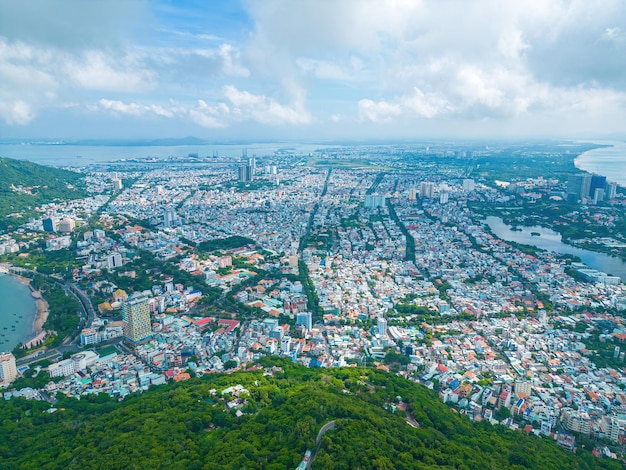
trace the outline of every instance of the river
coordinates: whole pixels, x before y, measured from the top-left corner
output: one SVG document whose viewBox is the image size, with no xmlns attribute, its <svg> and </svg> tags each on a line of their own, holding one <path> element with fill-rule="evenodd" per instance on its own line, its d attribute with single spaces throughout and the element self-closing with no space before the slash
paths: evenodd
<svg viewBox="0 0 626 470">
<path fill-rule="evenodd" d="M 538 226 L 524 227 L 520 225 L 519 230 L 511 230 L 511 226 L 504 223 L 500 217 L 488 216 L 485 221 L 494 235 L 503 240 L 516 242 L 526 245 L 531 245 L 546 250 L 562 254 L 568 254 L 577 256 L 582 262 L 590 268 L 620 277 L 626 283 L 626 263 L 620 259 L 606 254 L 583 249 L 569 245 L 563 242 L 560 234 L 550 229 Z M 533 232 L 541 234 L 538 236 L 531 235 Z"/>
<path fill-rule="evenodd" d="M 20 342 L 25 343 L 34 337 L 33 325 L 37 310 L 36 305 L 36 300 L 32 297 L 30 288 L 8 275 L 4 274 L 0 274 L 0 298 L 3 299 L 0 309 L 0 352 L 4 351 L 11 352 Z"/>
</svg>

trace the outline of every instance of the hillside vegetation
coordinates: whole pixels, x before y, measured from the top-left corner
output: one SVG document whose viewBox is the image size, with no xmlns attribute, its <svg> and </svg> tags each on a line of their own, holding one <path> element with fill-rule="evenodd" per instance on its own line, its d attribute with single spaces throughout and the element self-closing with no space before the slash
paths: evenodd
<svg viewBox="0 0 626 470">
<path fill-rule="evenodd" d="M 5 230 L 27 221 L 29 215 L 33 215 L 33 210 L 36 206 L 56 200 L 66 200 L 79 198 L 84 196 L 83 189 L 82 175 L 74 172 L 35 164 L 31 162 L 4 158 L 0 158 L 0 230 Z"/>
<path fill-rule="evenodd" d="M 213 375 L 159 387 L 146 393 L 133 395 L 118 403 L 104 395 L 92 396 L 79 401 L 63 398 L 55 404 L 56 412 L 48 414 L 49 403 L 14 399 L 0 402 L 0 468 L 49 469 L 294 469 L 308 449 L 315 450 L 315 438 L 324 424 L 334 419 L 336 428 L 325 433 L 312 467 L 322 469 L 444 469 L 575 469 L 620 468 L 618 463 L 594 457 L 590 452 L 577 455 L 561 450 L 554 442 L 486 424 L 474 425 L 448 408 L 430 391 L 401 378 L 370 369 L 354 368 L 330 369 L 308 369 L 284 360 L 266 358 L 260 370 L 238 372 L 231 375 Z M 250 393 L 222 394 L 223 389 L 240 383 Z M 407 423 L 408 416 L 420 424 L 417 429 Z M 399 403 L 398 397 L 407 411 L 391 407 Z"/>
</svg>

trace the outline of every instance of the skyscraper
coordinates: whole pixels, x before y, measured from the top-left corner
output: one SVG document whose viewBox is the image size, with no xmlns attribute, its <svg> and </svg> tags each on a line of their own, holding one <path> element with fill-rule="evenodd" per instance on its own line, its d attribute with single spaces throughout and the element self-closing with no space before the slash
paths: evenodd
<svg viewBox="0 0 626 470">
<path fill-rule="evenodd" d="M 474 190 L 475 188 L 475 183 L 473 179 L 467 178 L 465 179 L 463 179 L 463 190 L 469 192 Z"/>
<path fill-rule="evenodd" d="M 243 165 L 238 168 L 238 178 L 240 182 L 248 182 L 253 181 L 254 169 L 255 168 L 251 165 Z"/>
<path fill-rule="evenodd" d="M 140 296 L 127 301 L 122 304 L 122 316 L 124 323 L 124 334 L 127 339 L 135 343 L 137 343 L 149 338 L 152 334 L 150 312 L 148 303 L 148 299 L 144 296 Z"/>
<path fill-rule="evenodd" d="M 378 329 L 378 334 L 381 336 L 387 336 L 387 322 L 381 315 L 378 319 L 377 325 Z"/>
<path fill-rule="evenodd" d="M 7 384 L 13 382 L 17 376 L 16 361 L 14 355 L 11 353 L 3 352 L 5 353 L 0 353 L 0 378 L 3 383 Z"/>
<path fill-rule="evenodd" d="M 42 219 L 43 230 L 49 232 L 55 232 L 55 220 L 50 217 Z"/>
<path fill-rule="evenodd" d="M 576 201 L 577 200 L 585 198 L 590 197 L 590 193 L 591 181 L 592 177 L 588 174 L 578 174 L 576 175 L 570 175 L 568 179 L 567 190 L 568 199 Z"/>
<path fill-rule="evenodd" d="M 178 222 L 177 214 L 175 209 L 171 207 L 165 210 L 163 217 L 163 223 L 164 227 L 168 228 L 176 226 Z"/>
<path fill-rule="evenodd" d="M 614 183 L 608 183 L 607 185 L 606 194 L 606 198 L 609 199 L 613 199 L 616 197 L 617 193 L 617 183 L 612 182 Z"/>
<path fill-rule="evenodd" d="M 596 190 L 597 189 L 605 190 L 606 186 L 606 176 L 596 175 L 591 175 L 590 184 L 588 196 L 594 199 Z"/>
<path fill-rule="evenodd" d="M 430 199 L 433 197 L 434 193 L 434 183 L 432 182 L 426 182 L 426 181 L 420 183 L 420 197 L 422 198 L 426 198 Z"/>
</svg>

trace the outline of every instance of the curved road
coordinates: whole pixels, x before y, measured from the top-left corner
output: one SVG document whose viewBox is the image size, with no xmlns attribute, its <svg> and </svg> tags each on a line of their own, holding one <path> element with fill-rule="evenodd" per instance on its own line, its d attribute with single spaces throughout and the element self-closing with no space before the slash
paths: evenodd
<svg viewBox="0 0 626 470">
<path fill-rule="evenodd" d="M 18 274 L 23 273 L 28 273 L 41 275 L 54 282 L 64 289 L 67 295 L 70 295 L 76 299 L 80 307 L 80 321 L 76 329 L 56 348 L 37 352 L 19 359 L 15 362 L 19 366 L 26 365 L 44 359 L 55 358 L 61 356 L 66 352 L 76 350 L 76 344 L 73 344 L 82 329 L 90 327 L 96 317 L 93 305 L 87 295 L 73 283 L 63 281 L 49 275 L 43 274 L 36 271 L 12 266 L 8 269 Z"/>
</svg>

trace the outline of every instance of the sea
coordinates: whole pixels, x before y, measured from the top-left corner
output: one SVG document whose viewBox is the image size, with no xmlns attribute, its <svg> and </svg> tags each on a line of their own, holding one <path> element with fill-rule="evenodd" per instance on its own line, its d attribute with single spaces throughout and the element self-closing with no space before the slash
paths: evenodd
<svg viewBox="0 0 626 470">
<path fill-rule="evenodd" d="M 616 141 L 596 141 L 595 144 L 604 145 L 608 146 L 588 151 L 583 153 L 575 159 L 575 163 L 576 167 L 587 172 L 596 174 L 606 176 L 608 181 L 615 182 L 621 187 L 626 188 L 626 142 Z"/>
<path fill-rule="evenodd" d="M 260 157 L 291 153 L 301 155 L 311 154 L 322 149 L 342 147 L 339 145 L 276 143 L 267 143 L 203 145 L 149 146 L 134 145 L 130 146 L 43 144 L 21 143 L 23 144 L 0 144 L 0 157 L 25 160 L 44 165 L 60 167 L 84 167 L 91 164 L 99 164 L 122 160 L 152 158 L 161 159 L 172 157 L 185 157 L 192 153 L 202 157 L 217 155 L 221 157 L 230 157 L 237 161 L 245 154 L 250 157 L 254 155 Z"/>
<path fill-rule="evenodd" d="M 0 352 L 10 352 L 20 343 L 25 343 L 32 339 L 35 335 L 33 329 L 33 324 L 37 313 L 36 300 L 32 297 L 30 288 L 9 275 L 5 274 L 0 274 L 0 297 L 3 301 L 0 305 Z"/>
</svg>

